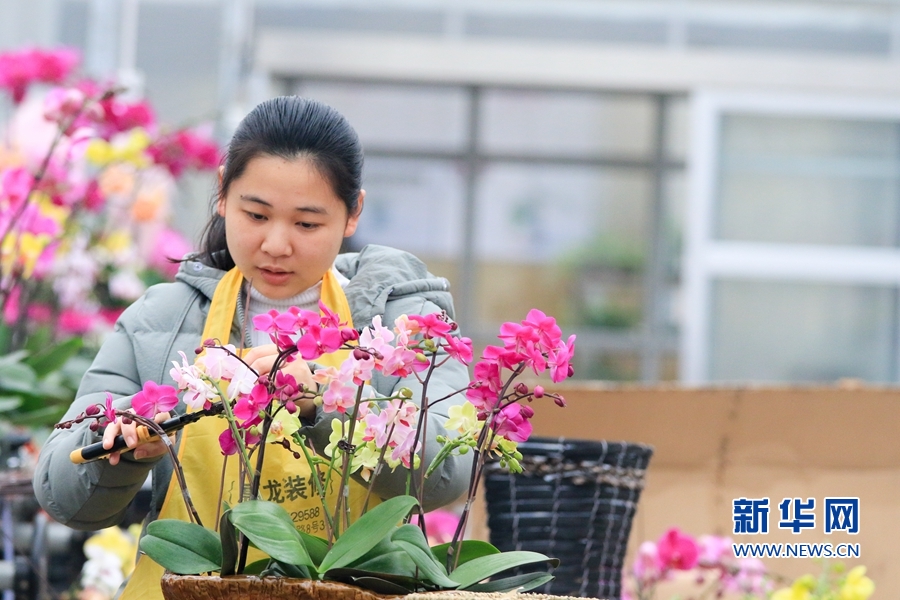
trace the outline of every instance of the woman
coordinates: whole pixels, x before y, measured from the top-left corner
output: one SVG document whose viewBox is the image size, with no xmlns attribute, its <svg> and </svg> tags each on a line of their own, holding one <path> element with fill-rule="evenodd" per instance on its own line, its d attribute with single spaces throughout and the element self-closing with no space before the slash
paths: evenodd
<svg viewBox="0 0 900 600">
<path fill-rule="evenodd" d="M 214 213 L 204 234 L 201 251 L 183 262 L 174 283 L 153 286 L 123 314 L 82 381 L 75 400 L 64 419 L 72 419 L 92 404 L 102 404 L 108 391 L 114 396 L 116 408 L 125 409 L 146 380 L 173 385 L 169 370 L 181 351 L 190 356 L 206 337 L 229 338 L 234 345 L 253 348 L 244 359 L 262 374 L 271 368 L 277 351 L 266 335 L 243 326 L 256 315 L 293 306 L 315 310 L 320 300 L 342 307 L 357 328 L 368 326 L 378 314 L 386 325 L 402 314 L 453 313 L 446 280 L 432 276 L 414 256 L 391 248 L 370 246 L 355 254 L 338 255 L 343 239 L 355 232 L 366 194 L 361 188 L 362 148 L 354 131 L 340 114 L 321 103 L 297 97 L 280 97 L 260 104 L 240 123 L 232 139 L 220 174 Z M 129 451 L 112 454 L 109 460 L 76 465 L 68 458 L 71 451 L 102 439 L 85 423 L 53 432 L 42 451 L 34 481 L 37 498 L 53 518 L 74 528 L 92 530 L 117 524 L 150 471 L 153 475 L 153 497 L 149 519 L 172 515 L 178 502 L 167 502 L 176 490 L 162 440 L 138 445 L 134 427 L 119 421 L 108 426 L 101 437 L 107 448 L 120 432 L 129 444 Z M 213 434 L 199 435 L 203 427 L 221 427 L 221 419 L 203 419 L 179 433 L 190 488 L 201 515 L 217 514 L 222 459 Z M 450 457 L 426 483 L 426 510 L 451 502 L 465 492 L 471 463 L 469 457 Z M 315 494 L 300 494 L 304 473 L 284 472 L 268 476 L 265 499 L 298 501 L 288 509 L 317 504 Z M 429 398 L 439 398 L 468 385 L 468 372 L 458 361 L 447 361 L 429 382 Z M 333 419 L 307 400 L 299 406 L 306 434 L 316 448 L 325 448 Z M 406 473 L 400 469 L 378 476 L 372 491 L 381 499 L 405 493 Z M 386 397 L 401 387 L 411 388 L 417 401 L 421 387 L 414 375 L 402 380 L 375 375 L 371 383 L 376 393 Z M 428 411 L 429 441 L 443 433 L 448 406 L 463 400 L 459 396 Z M 299 358 L 285 368 L 300 382 L 313 387 L 310 366 Z M 439 449 L 434 442 L 425 449 L 429 461 Z M 138 597 L 130 584 L 124 596 Z M 292 461 L 292 470 L 305 461 Z"/>
</svg>

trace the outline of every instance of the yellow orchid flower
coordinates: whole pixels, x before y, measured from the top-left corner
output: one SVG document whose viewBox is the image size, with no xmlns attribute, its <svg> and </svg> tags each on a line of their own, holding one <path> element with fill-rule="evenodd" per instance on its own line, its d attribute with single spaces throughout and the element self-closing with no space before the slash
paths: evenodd
<svg viewBox="0 0 900 600">
<path fill-rule="evenodd" d="M 96 137 L 89 142 L 85 150 L 85 158 L 92 164 L 99 167 L 102 167 L 110 163 L 114 158 L 112 146 L 104 140 Z"/>
<path fill-rule="evenodd" d="M 15 267 L 22 268 L 22 277 L 28 280 L 32 275 L 37 261 L 51 240 L 50 236 L 46 234 L 33 234 L 28 232 L 17 235 L 11 234 L 7 236 L 0 251 L 0 268 L 4 274 L 12 273 Z"/>
<path fill-rule="evenodd" d="M 857 566 L 850 570 L 843 584 L 839 593 L 839 600 L 867 600 L 874 592 L 875 586 L 873 581 L 865 575 L 866 571 L 866 566 Z"/>
<path fill-rule="evenodd" d="M 476 426 L 479 422 L 477 419 L 477 412 L 475 406 L 469 402 L 464 402 L 463 404 L 451 406 L 448 410 L 448 419 L 445 423 L 446 430 L 455 430 L 463 434 L 475 430 Z"/>
<path fill-rule="evenodd" d="M 54 204 L 51 197 L 47 193 L 38 192 L 32 195 L 32 200 L 37 204 L 39 212 L 41 215 L 52 220 L 62 227 L 71 213 L 71 209 L 67 207 Z"/>
<path fill-rule="evenodd" d="M 123 575 L 130 575 L 134 568 L 137 549 L 137 538 L 118 527 L 114 526 L 102 530 L 88 539 L 85 543 L 85 551 L 88 552 L 92 547 L 111 554 L 119 558 L 121 562 Z"/>
<path fill-rule="evenodd" d="M 128 137 L 123 145 L 115 147 L 114 152 L 115 159 L 119 161 L 132 164 L 139 168 L 143 168 L 149 166 L 151 161 L 144 151 L 150 145 L 150 138 L 146 132 L 140 128 L 135 128 L 130 132 Z"/>
<path fill-rule="evenodd" d="M 770 600 L 812 600 L 811 592 L 816 588 L 816 581 L 812 575 L 807 574 L 795 580 L 789 588 L 783 588 L 773 593 Z"/>
<path fill-rule="evenodd" d="M 112 232 L 103 239 L 99 246 L 114 256 L 126 252 L 132 245 L 132 237 L 128 231 L 120 229 Z"/>
<path fill-rule="evenodd" d="M 267 437 L 267 442 L 271 443 L 276 442 L 281 442 L 285 437 L 289 438 L 300 429 L 301 425 L 298 415 L 289 413 L 285 410 L 281 410 L 272 420 Z"/>
</svg>

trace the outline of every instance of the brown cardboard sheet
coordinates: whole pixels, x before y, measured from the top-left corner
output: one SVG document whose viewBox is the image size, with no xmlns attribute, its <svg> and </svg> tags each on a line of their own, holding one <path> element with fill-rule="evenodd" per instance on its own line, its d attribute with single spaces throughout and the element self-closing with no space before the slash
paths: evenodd
<svg viewBox="0 0 900 600">
<path fill-rule="evenodd" d="M 642 540 L 655 540 L 671 525 L 697 536 L 712 533 L 731 536 L 736 542 L 860 543 L 861 558 L 841 560 L 847 567 L 863 563 L 877 586 L 876 598 L 900 597 L 900 480 L 899 389 L 864 387 L 851 382 L 829 388 L 789 387 L 699 388 L 618 386 L 595 384 L 559 386 L 569 405 L 565 408 L 535 405 L 534 435 L 577 439 L 643 442 L 655 447 L 629 544 L 630 556 Z M 768 535 L 733 535 L 732 500 L 740 498 L 771 498 Z M 842 531 L 825 535 L 821 509 L 825 497 L 858 497 L 860 501 L 860 532 L 855 536 Z M 784 497 L 816 498 L 816 528 L 796 534 L 778 527 L 778 504 Z M 792 578 L 821 568 L 809 558 L 763 559 L 771 570 Z M 474 515 L 473 534 L 484 537 L 483 515 Z"/>
</svg>

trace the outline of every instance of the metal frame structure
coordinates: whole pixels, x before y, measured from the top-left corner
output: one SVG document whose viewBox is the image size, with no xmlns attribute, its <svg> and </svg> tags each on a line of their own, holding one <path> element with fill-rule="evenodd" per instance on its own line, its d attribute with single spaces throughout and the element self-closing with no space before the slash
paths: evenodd
<svg viewBox="0 0 900 600">
<path fill-rule="evenodd" d="M 395 80 L 308 76 L 276 77 L 274 87 L 284 93 L 291 93 L 305 82 L 327 83 L 386 84 L 413 87 L 420 86 L 464 89 L 468 98 L 467 131 L 462 151 L 444 151 L 412 148 L 400 149 L 366 145 L 367 157 L 432 159 L 454 161 L 464 169 L 463 234 L 459 286 L 455 294 L 458 318 L 475 342 L 490 343 L 494 334 L 492 324 L 475 323 L 476 260 L 475 251 L 476 187 L 483 168 L 490 162 L 633 169 L 649 172 L 652 180 L 648 229 L 651 235 L 645 242 L 647 261 L 643 275 L 642 326 L 638 332 L 619 332 L 596 330 L 577 331 L 580 347 L 597 351 L 632 352 L 640 356 L 642 381 L 651 382 L 661 379 L 664 354 L 674 355 L 677 348 L 676 338 L 665 324 L 665 290 L 673 275 L 667 269 L 665 234 L 666 204 L 666 178 L 671 172 L 684 171 L 685 162 L 667 157 L 666 151 L 670 125 L 667 119 L 668 103 L 680 94 L 625 92 L 619 90 L 498 85 L 494 86 L 411 80 Z M 487 89 L 497 90 L 570 92 L 652 98 L 655 116 L 654 140 L 650 155 L 643 159 L 612 154 L 592 155 L 490 153 L 480 148 L 483 92 Z"/>
</svg>

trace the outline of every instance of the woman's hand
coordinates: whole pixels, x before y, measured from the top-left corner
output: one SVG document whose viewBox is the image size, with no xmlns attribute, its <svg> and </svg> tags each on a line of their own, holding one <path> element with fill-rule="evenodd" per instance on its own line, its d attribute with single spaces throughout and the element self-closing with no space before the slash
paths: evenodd
<svg viewBox="0 0 900 600">
<path fill-rule="evenodd" d="M 244 361 L 253 369 L 261 375 L 267 374 L 271 371 L 278 356 L 278 348 L 274 343 L 252 348 L 243 357 Z M 307 390 L 316 390 L 317 386 L 312 377 L 312 373 L 306 361 L 298 357 L 291 362 L 281 365 L 281 372 L 292 375 L 298 384 L 302 383 Z M 300 398 L 295 400 L 301 417 L 310 418 L 315 415 L 315 405 L 312 398 Z"/>
<path fill-rule="evenodd" d="M 102 436 L 103 447 L 107 449 L 112 448 L 116 436 L 122 435 L 129 449 L 124 451 L 134 450 L 134 459 L 140 459 L 151 458 L 162 455 L 167 451 L 165 442 L 159 438 L 143 443 L 139 443 L 137 428 L 141 426 L 138 422 L 133 420 L 127 424 L 123 423 L 121 415 L 116 421 L 107 425 Z M 109 458 L 109 465 L 117 465 L 121 458 L 122 451 L 110 453 Z M 153 421 L 160 423 L 170 418 L 170 414 L 166 412 L 157 414 Z M 169 439 L 174 443 L 174 434 L 169 434 Z"/>
</svg>

